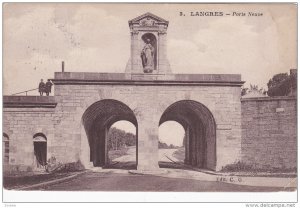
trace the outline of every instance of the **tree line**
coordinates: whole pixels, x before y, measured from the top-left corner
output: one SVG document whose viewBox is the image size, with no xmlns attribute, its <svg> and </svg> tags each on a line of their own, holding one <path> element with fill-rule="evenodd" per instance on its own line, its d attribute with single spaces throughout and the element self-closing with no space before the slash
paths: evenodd
<svg viewBox="0 0 300 208">
<path fill-rule="evenodd" d="M 111 127 L 108 133 L 108 150 L 119 150 L 129 146 L 136 146 L 136 137 L 134 134 L 126 132 L 123 130 L 117 129 L 119 128 Z M 158 144 L 158 148 L 161 149 L 171 149 L 178 148 L 180 147 L 172 144 L 169 145 L 163 142 L 159 141 Z M 184 135 L 183 144 L 182 146 L 184 146 L 185 137 Z"/>
<path fill-rule="evenodd" d="M 135 146 L 136 144 L 136 137 L 134 134 L 127 132 L 126 132 L 123 130 L 118 129 L 114 127 L 111 127 L 108 133 L 108 150 L 119 150 L 125 147 L 130 146 Z"/>
<path fill-rule="evenodd" d="M 159 141 L 158 146 L 159 149 L 175 149 L 180 147 L 172 144 L 169 145 L 163 142 Z"/>
<path fill-rule="evenodd" d="M 291 72 L 289 76 L 288 73 L 280 73 L 273 76 L 267 83 L 268 89 L 267 91 L 262 88 L 259 89 L 258 85 L 254 85 L 250 84 L 250 89 L 248 88 L 244 88 L 244 86 L 241 90 L 241 95 L 243 96 L 247 94 L 252 91 L 257 91 L 263 94 L 267 95 L 271 97 L 278 96 L 283 96 L 296 95 L 297 89 L 297 71 L 295 70 L 291 70 Z"/>
</svg>

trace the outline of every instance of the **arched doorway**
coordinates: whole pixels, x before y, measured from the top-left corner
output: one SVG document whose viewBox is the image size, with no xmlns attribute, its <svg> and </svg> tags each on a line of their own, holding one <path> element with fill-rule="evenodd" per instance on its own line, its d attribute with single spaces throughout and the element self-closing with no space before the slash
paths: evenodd
<svg viewBox="0 0 300 208">
<path fill-rule="evenodd" d="M 46 136 L 42 133 L 38 133 L 33 136 L 34 154 L 34 158 L 35 168 L 43 168 L 47 163 L 47 140 Z"/>
<path fill-rule="evenodd" d="M 128 106 L 121 102 L 116 100 L 108 99 L 98 101 L 91 105 L 84 113 L 82 117 L 82 122 L 84 126 L 87 135 L 88 141 L 90 148 L 90 160 L 94 166 L 103 167 L 109 164 L 108 151 L 108 135 L 110 127 L 116 122 L 123 120 L 131 122 L 136 128 L 136 135 L 137 135 L 138 127 L 136 118 L 132 110 Z M 137 160 L 137 149 L 136 151 L 136 162 Z M 137 136 L 136 137 L 136 145 L 137 143 Z M 137 165 L 136 163 L 135 169 Z"/>
<path fill-rule="evenodd" d="M 184 127 L 185 131 L 185 163 L 193 166 L 199 168 L 203 168 L 215 170 L 216 166 L 216 126 L 214 118 L 212 114 L 207 107 L 200 103 L 192 100 L 183 100 L 175 103 L 169 106 L 164 112 L 161 117 L 159 124 L 160 125 L 167 121 L 175 121 L 179 123 Z"/>
</svg>

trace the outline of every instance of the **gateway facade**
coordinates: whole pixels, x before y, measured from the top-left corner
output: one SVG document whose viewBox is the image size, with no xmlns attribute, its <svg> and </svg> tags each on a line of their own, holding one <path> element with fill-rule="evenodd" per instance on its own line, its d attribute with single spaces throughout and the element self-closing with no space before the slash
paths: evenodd
<svg viewBox="0 0 300 208">
<path fill-rule="evenodd" d="M 54 156 L 58 162 L 67 163 L 80 161 L 85 167 L 104 166 L 108 163 L 107 134 L 112 124 L 121 120 L 126 120 L 135 125 L 137 138 L 137 169 L 145 171 L 158 169 L 158 129 L 161 124 L 170 120 L 179 122 L 185 129 L 186 139 L 185 163 L 203 169 L 220 170 L 225 166 L 242 160 L 243 156 L 242 148 L 241 93 L 241 87 L 243 83 L 239 74 L 172 74 L 167 57 L 166 48 L 168 21 L 149 13 L 147 13 L 134 19 L 129 22 L 131 37 L 131 56 L 127 64 L 125 73 L 94 73 L 56 72 L 52 80 L 55 85 L 54 97 L 32 96 L 4 96 L 4 125 L 3 129 L 6 143 L 6 166 L 12 168 L 16 167 L 20 170 L 30 170 L 35 168 L 37 163 L 42 163 Z"/>
</svg>

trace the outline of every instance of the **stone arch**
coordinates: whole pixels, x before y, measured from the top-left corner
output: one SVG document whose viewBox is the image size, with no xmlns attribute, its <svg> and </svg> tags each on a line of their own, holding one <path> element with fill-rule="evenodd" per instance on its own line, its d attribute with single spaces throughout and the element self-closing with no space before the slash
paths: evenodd
<svg viewBox="0 0 300 208">
<path fill-rule="evenodd" d="M 116 122 L 121 120 L 125 120 L 131 122 L 135 127 L 138 132 L 138 127 L 137 120 L 133 111 L 127 105 L 120 101 L 112 99 L 105 99 L 96 102 L 91 105 L 87 108 L 83 114 L 82 119 L 82 123 L 84 127 L 87 136 L 90 149 L 90 161 L 93 162 L 93 165 L 102 167 L 106 165 L 108 161 L 107 136 L 109 128 Z M 136 135 L 137 138 L 137 132 Z"/>
<path fill-rule="evenodd" d="M 33 135 L 33 140 L 34 152 L 36 167 L 39 168 L 44 167 L 47 163 L 47 138 L 45 135 L 45 134 L 39 132 Z"/>
<path fill-rule="evenodd" d="M 33 135 L 33 140 L 36 141 L 47 141 L 47 138 L 44 133 L 37 133 Z"/>
<path fill-rule="evenodd" d="M 182 100 L 174 103 L 169 106 L 163 113 L 160 119 L 159 124 L 160 125 L 165 122 L 171 120 L 176 121 L 184 127 L 186 136 L 185 149 L 185 163 L 194 166 L 198 168 L 204 168 L 214 170 L 216 169 L 216 125 L 215 120 L 213 115 L 207 107 L 201 103 L 196 101 L 190 100 Z"/>
</svg>

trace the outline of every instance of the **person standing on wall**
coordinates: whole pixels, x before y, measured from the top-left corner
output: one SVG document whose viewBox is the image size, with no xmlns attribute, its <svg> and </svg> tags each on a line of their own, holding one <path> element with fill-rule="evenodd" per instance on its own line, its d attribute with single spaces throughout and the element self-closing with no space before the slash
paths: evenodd
<svg viewBox="0 0 300 208">
<path fill-rule="evenodd" d="M 48 79 L 45 85 L 45 91 L 47 96 L 49 96 L 49 93 L 51 93 L 51 89 L 53 84 L 51 80 L 49 79 Z"/>
<path fill-rule="evenodd" d="M 43 79 L 41 79 L 41 82 L 39 84 L 39 90 L 40 96 L 43 96 L 43 92 L 45 92 L 45 88 L 46 86 L 44 82 L 43 83 Z"/>
</svg>

